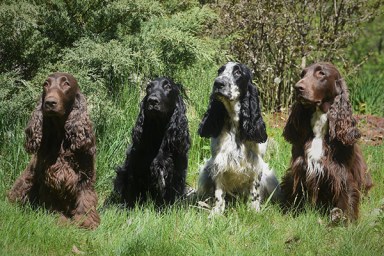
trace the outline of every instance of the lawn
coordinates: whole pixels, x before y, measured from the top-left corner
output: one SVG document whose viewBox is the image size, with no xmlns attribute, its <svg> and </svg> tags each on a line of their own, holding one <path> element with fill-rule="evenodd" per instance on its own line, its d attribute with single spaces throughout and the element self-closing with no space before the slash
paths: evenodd
<svg viewBox="0 0 384 256">
<path fill-rule="evenodd" d="M 362 202 L 360 219 L 346 227 L 328 227 L 328 218 L 309 208 L 303 213 L 297 216 L 282 214 L 278 206 L 270 204 L 265 205 L 260 213 L 249 211 L 244 203 L 237 203 L 227 209 L 224 215 L 209 220 L 207 211 L 187 202 L 181 202 L 160 212 L 150 204 L 129 211 L 113 206 L 102 206 L 110 190 L 114 170 L 99 162 L 113 157 L 110 149 L 121 143 L 108 143 L 109 149 L 100 141 L 97 188 L 99 195 L 99 209 L 101 216 L 101 225 L 94 231 L 83 230 L 58 223 L 56 215 L 40 210 L 10 204 L 5 198 L 6 190 L 10 188 L 14 179 L 25 166 L 28 159 L 22 148 L 22 125 L 13 134 L 9 133 L 7 145 L 9 149 L 2 148 L 0 156 L 1 169 L 0 192 L 2 196 L 0 202 L 0 255 L 168 255 L 378 255 L 383 254 L 384 216 L 383 210 L 384 172 L 383 161 L 384 145 L 373 146 L 361 144 L 366 159 L 375 183 L 373 190 Z M 282 139 L 282 127 L 275 127 L 279 117 L 270 114 L 265 117 L 267 123 L 269 136 L 273 141 L 266 158 L 280 179 L 289 162 L 289 145 Z M 198 168 L 202 161 L 195 161 L 207 155 L 208 140 L 202 140 L 195 136 L 196 132 L 191 129 L 194 145 L 191 149 L 188 182 L 191 186 L 195 186 Z M 122 144 L 119 154 L 123 159 L 124 148 Z M 198 122 L 192 122 L 192 127 L 196 128 Z"/>
<path fill-rule="evenodd" d="M 384 9 L 374 1 L 320 1 L 305 1 L 291 6 L 282 1 L 150 1 L 146 0 L 124 1 L 17 1 L 5 0 L 0 5 L 0 229 L 0 255 L 258 255 L 384 255 L 384 148 L 382 133 L 376 137 L 375 146 L 362 138 L 359 142 L 373 178 L 374 186 L 369 195 L 362 200 L 360 218 L 350 225 L 330 227 L 328 218 L 309 207 L 300 215 L 283 214 L 277 205 L 266 203 L 259 214 L 249 210 L 242 201 L 227 207 L 224 215 L 210 219 L 208 210 L 200 208 L 196 203 L 182 201 L 161 211 L 156 210 L 152 203 L 128 211 L 117 206 L 104 204 L 111 192 L 116 167 L 123 163 L 147 80 L 154 75 L 168 75 L 184 85 L 191 142 L 187 182 L 189 186 L 196 187 L 199 168 L 210 155 L 209 140 L 200 138 L 197 133 L 199 123 L 206 109 L 213 80 L 221 63 L 230 60 L 244 60 L 253 69 L 264 110 L 279 107 L 287 113 L 292 84 L 299 74 L 299 64 L 323 59 L 336 62 L 342 70 L 350 89 L 351 102 L 355 112 L 384 117 L 384 105 L 381 39 L 382 14 L 370 24 L 363 24 Z M 41 94 L 41 87 L 48 74 L 58 70 L 74 74 L 86 98 L 97 139 L 97 173 L 96 190 L 99 197 L 98 208 L 102 222 L 96 230 L 90 231 L 59 223 L 57 214 L 8 203 L 6 193 L 29 162 L 30 157 L 24 150 L 24 129 L 34 105 L 33 101 Z M 282 115 L 263 113 L 271 146 L 265 158 L 280 179 L 290 164 L 290 146 L 281 136 L 286 118 Z M 354 74 L 353 70 L 360 68 L 368 64 L 366 73 Z M 367 118 L 360 121 L 365 124 L 364 135 L 370 137 Z M 279 96 L 286 96 L 286 103 L 278 101 Z M 309 11 L 297 15 L 298 8 Z M 365 58 L 369 54 L 371 63 Z"/>
</svg>

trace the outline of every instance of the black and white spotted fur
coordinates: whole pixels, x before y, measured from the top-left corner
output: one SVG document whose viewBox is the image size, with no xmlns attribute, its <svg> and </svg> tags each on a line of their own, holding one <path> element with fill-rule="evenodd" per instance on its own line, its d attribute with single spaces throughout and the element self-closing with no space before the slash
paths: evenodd
<svg viewBox="0 0 384 256">
<path fill-rule="evenodd" d="M 215 214 L 224 212 L 226 194 L 238 194 L 245 197 L 250 197 L 250 207 L 259 212 L 261 201 L 269 196 L 277 188 L 275 197 L 279 192 L 278 180 L 261 157 L 265 154 L 267 137 L 265 125 L 261 115 L 257 89 L 252 83 L 251 72 L 244 64 L 230 62 L 220 68 L 214 83 L 207 112 L 205 114 L 199 128 L 199 134 L 203 137 L 211 138 L 211 157 L 200 170 L 198 189 L 198 195 L 215 195 L 215 205 L 211 213 Z"/>
</svg>

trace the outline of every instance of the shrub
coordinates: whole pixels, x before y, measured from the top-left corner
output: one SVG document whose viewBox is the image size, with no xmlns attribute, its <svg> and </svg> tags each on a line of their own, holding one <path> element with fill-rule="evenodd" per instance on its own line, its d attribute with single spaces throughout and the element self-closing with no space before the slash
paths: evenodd
<svg viewBox="0 0 384 256">
<path fill-rule="evenodd" d="M 14 2 L 6 1 L 0 5 L 0 73 L 9 72 L 17 72 L 21 74 L 23 78 L 31 79 L 41 64 L 46 62 L 49 54 L 45 51 L 48 45 L 47 39 L 38 28 L 39 28 L 39 13 L 41 12 L 41 8 L 32 4 L 19 1 Z"/>
<path fill-rule="evenodd" d="M 362 0 L 332 1 L 303 1 L 289 2 L 281 0 L 273 1 L 266 0 L 254 1 L 241 0 L 239 1 L 227 1 L 216 5 L 221 11 L 221 24 L 214 28 L 218 37 L 227 37 L 233 35 L 229 48 L 231 53 L 242 62 L 249 65 L 254 71 L 254 78 L 260 89 L 263 105 L 270 110 L 279 110 L 283 107 L 287 107 L 292 100 L 291 86 L 298 78 L 299 71 L 310 62 L 322 60 L 336 62 L 340 68 L 348 69 L 350 64 L 347 58 L 346 47 L 355 41 L 362 25 L 371 20 L 379 9 L 381 0 L 366 1 Z"/>
<path fill-rule="evenodd" d="M 22 1 L 12 1 L 6 0 L 0 4 L 0 31 L 0 71 L 5 82 L 0 92 L 3 105 L 0 113 L 4 124 L 12 124 L 14 116 L 7 115 L 11 108 L 20 112 L 29 114 L 41 89 L 40 85 L 49 74 L 56 71 L 71 72 L 78 80 L 82 91 L 86 94 L 97 132 L 102 133 L 106 126 L 106 118 L 110 118 L 109 113 L 114 113 L 113 108 L 118 104 L 119 94 L 127 91 L 125 87 L 132 86 L 140 97 L 141 87 L 148 79 L 156 75 L 178 76 L 182 71 L 198 62 L 212 62 L 217 52 L 217 43 L 205 36 L 207 28 L 215 21 L 216 17 L 211 9 L 200 6 L 198 2 L 193 0 L 178 2 L 139 0 L 86 1 L 40 0 L 32 4 Z M 23 97 L 29 89 L 35 93 Z M 13 102 L 13 98 L 22 100 Z"/>
</svg>

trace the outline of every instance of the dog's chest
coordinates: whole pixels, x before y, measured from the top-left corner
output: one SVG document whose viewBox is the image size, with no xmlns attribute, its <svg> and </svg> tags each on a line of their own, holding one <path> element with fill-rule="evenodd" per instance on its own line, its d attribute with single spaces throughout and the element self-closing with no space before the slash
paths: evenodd
<svg viewBox="0 0 384 256">
<path fill-rule="evenodd" d="M 322 162 L 322 159 L 324 155 L 324 151 L 323 142 L 328 129 L 328 123 L 327 114 L 317 110 L 313 115 L 311 121 L 311 126 L 313 131 L 314 137 L 306 150 L 307 168 L 307 176 L 314 176 L 319 177 L 324 175 L 324 170 Z"/>
<path fill-rule="evenodd" d="M 250 143 L 241 141 L 233 130 L 229 130 L 221 133 L 217 138 L 213 139 L 211 145 L 215 164 L 217 167 L 217 172 L 232 172 L 236 174 L 240 173 L 244 173 L 247 175 L 253 174 L 257 168 L 257 143 Z"/>
<path fill-rule="evenodd" d="M 70 165 L 67 160 L 62 157 L 58 157 L 55 163 L 45 166 L 44 177 L 44 184 L 52 190 L 60 192 L 61 191 L 65 191 L 70 192 L 75 190 L 78 182 L 79 176 Z"/>
</svg>

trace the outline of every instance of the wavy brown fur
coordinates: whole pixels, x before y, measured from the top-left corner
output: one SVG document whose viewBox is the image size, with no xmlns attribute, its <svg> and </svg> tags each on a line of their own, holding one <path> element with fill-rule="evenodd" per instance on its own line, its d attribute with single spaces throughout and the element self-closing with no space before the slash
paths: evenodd
<svg viewBox="0 0 384 256">
<path fill-rule="evenodd" d="M 72 75 L 65 73 L 54 73 L 49 76 L 44 84 L 43 95 L 34 111 L 25 131 L 26 137 L 25 150 L 32 155 L 31 160 L 27 167 L 14 184 L 7 196 L 11 202 L 17 201 L 23 203 L 29 202 L 33 205 L 42 206 L 50 210 L 61 213 L 63 219 L 68 219 L 85 228 L 96 228 L 100 221 L 96 208 L 97 204 L 97 197 L 94 187 L 96 176 L 94 163 L 96 148 L 92 124 L 87 113 L 86 100 L 79 90 L 76 79 Z"/>
<path fill-rule="evenodd" d="M 282 204 L 285 209 L 292 207 L 302 208 L 305 201 L 310 201 L 312 205 L 328 210 L 336 207 L 341 209 L 349 220 L 356 220 L 359 215 L 359 204 L 361 200 L 361 193 L 369 190 L 372 186 L 372 181 L 357 141 L 360 136 L 356 121 L 352 115 L 351 105 L 348 99 L 348 93 L 347 86 L 336 67 L 329 63 L 316 63 L 304 69 L 301 81 L 295 85 L 297 100 L 292 107 L 290 116 L 284 129 L 283 136 L 292 146 L 291 166 L 283 178 L 281 186 L 284 197 Z M 326 114 L 328 121 L 328 128 L 322 140 L 323 150 L 321 161 L 324 175 L 309 175 L 307 155 L 312 143 L 314 136 L 311 125 L 311 119 L 316 110 Z"/>
</svg>

